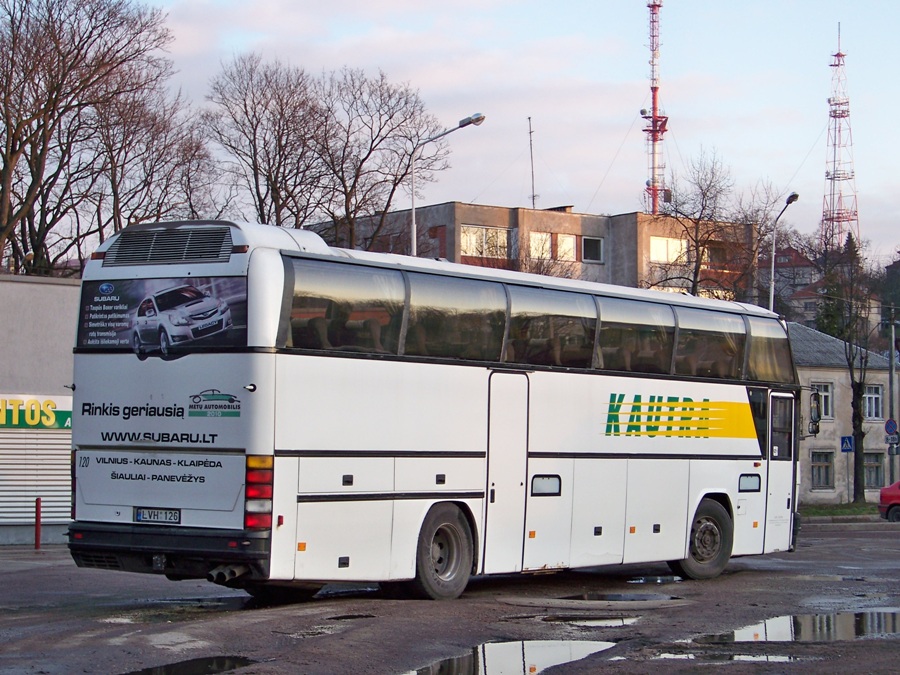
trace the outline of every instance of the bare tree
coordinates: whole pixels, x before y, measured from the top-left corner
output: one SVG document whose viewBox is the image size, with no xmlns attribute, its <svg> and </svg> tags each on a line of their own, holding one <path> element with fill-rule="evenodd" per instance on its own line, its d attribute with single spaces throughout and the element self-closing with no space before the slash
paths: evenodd
<svg viewBox="0 0 900 675">
<path fill-rule="evenodd" d="M 311 79 L 303 70 L 277 61 L 265 64 L 260 55 L 255 53 L 237 57 L 213 80 L 209 100 L 215 105 L 202 116 L 208 132 L 229 156 L 231 174 L 251 199 L 256 218 L 259 222 L 292 227 L 302 227 L 319 206 L 322 192 L 322 169 L 313 139 L 321 127 L 321 113 L 313 96 Z"/>
<path fill-rule="evenodd" d="M 401 187 L 408 183 L 413 154 L 421 142 L 439 133 L 441 129 L 436 119 L 425 112 L 425 107 L 417 91 L 405 84 L 391 84 L 383 72 L 371 79 L 361 70 L 346 68 L 324 76 L 317 82 L 317 99 L 322 108 L 322 133 L 317 136 L 319 157 L 325 170 L 326 192 L 323 207 L 330 220 L 318 230 L 329 241 L 352 248 L 370 248 L 387 236 L 392 236 L 399 242 L 408 241 L 408 232 L 389 230 L 393 221 L 387 215 Z M 446 168 L 447 145 L 441 140 L 423 145 L 416 154 L 416 183 L 420 186 L 432 179 L 434 172 Z M 367 218 L 365 233 L 358 232 L 357 220 Z"/>
<path fill-rule="evenodd" d="M 765 226 L 773 201 L 771 188 L 763 184 L 748 196 L 734 194 L 734 182 L 728 169 L 716 154 L 702 154 L 689 165 L 686 178 L 672 177 L 672 188 L 653 227 L 661 234 L 655 251 L 651 241 L 651 278 L 644 283 L 650 287 L 679 287 L 691 294 L 731 299 L 751 300 L 755 290 L 755 274 L 761 228 Z"/>
<path fill-rule="evenodd" d="M 817 329 L 843 341 L 845 360 L 851 386 L 851 423 L 854 442 L 853 501 L 859 503 L 865 502 L 865 455 L 864 440 L 866 433 L 863 425 L 866 418 L 865 399 L 870 351 L 878 337 L 880 323 L 878 313 L 877 293 L 883 284 L 883 274 L 871 266 L 864 256 L 864 244 L 858 244 L 852 235 L 848 234 L 842 247 L 836 246 L 831 235 L 820 231 L 801 240 L 805 255 L 816 263 L 822 279 L 821 297 L 816 319 Z"/>
<path fill-rule="evenodd" d="M 101 240 L 110 233 L 119 231 L 128 224 L 162 219 L 206 215 L 197 211 L 198 204 L 204 204 L 204 210 L 215 210 L 214 184 L 210 181 L 212 157 L 205 147 L 198 123 L 181 97 L 170 98 L 162 89 L 151 89 L 120 97 L 96 109 L 97 129 L 90 151 L 102 165 L 102 170 L 94 183 L 90 203 L 100 225 Z"/>
<path fill-rule="evenodd" d="M 11 246 L 15 267 L 41 271 L 49 269 L 46 243 L 56 223 L 73 207 L 65 190 L 72 185 L 74 144 L 83 140 L 88 111 L 126 93 L 152 87 L 170 76 L 170 64 L 160 53 L 170 40 L 162 12 L 127 0 L 0 0 L 0 50 L 5 55 L 0 65 L 0 103 L 3 121 L 0 130 L 0 252 Z"/>
</svg>

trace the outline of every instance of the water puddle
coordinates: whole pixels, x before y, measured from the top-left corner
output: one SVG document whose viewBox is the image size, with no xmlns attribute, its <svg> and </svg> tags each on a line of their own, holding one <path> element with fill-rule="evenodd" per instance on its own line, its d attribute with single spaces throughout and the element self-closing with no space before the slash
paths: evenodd
<svg viewBox="0 0 900 675">
<path fill-rule="evenodd" d="M 658 585 L 683 582 L 683 579 L 679 576 L 667 575 L 665 576 L 645 576 L 637 577 L 627 580 L 626 583 L 633 584 L 654 584 Z"/>
<path fill-rule="evenodd" d="M 540 619 L 545 622 L 558 623 L 565 623 L 576 626 L 589 627 L 621 627 L 633 625 L 638 621 L 640 617 L 600 617 L 578 616 L 547 616 Z"/>
<path fill-rule="evenodd" d="M 781 655 L 757 655 L 735 654 L 705 654 L 701 655 L 689 654 L 662 653 L 652 659 L 655 660 L 700 660 L 706 662 L 754 662 L 777 663 L 788 663 L 802 661 L 797 657 Z"/>
<path fill-rule="evenodd" d="M 147 668 L 130 672 L 123 675 L 213 675 L 227 672 L 256 663 L 256 661 L 244 657 L 232 656 L 218 656 L 198 658 L 182 661 L 171 664 Z"/>
<path fill-rule="evenodd" d="M 613 642 L 587 641 L 536 641 L 486 643 L 473 648 L 470 653 L 437 662 L 412 672 L 407 675 L 433 675 L 437 673 L 453 673 L 457 675 L 534 675 L 551 667 L 580 660 L 590 655 L 604 651 L 614 646 Z"/>
<path fill-rule="evenodd" d="M 590 592 L 583 594 L 563 597 L 562 600 L 575 600 L 605 602 L 632 602 L 636 603 L 647 602 L 656 602 L 680 599 L 673 596 L 663 594 L 645 593 L 600 593 Z"/>
<path fill-rule="evenodd" d="M 900 610 L 892 608 L 855 612 L 844 612 L 780 616 L 730 632 L 696 638 L 692 642 L 706 644 L 761 642 L 826 642 L 851 641 L 860 638 L 872 638 L 900 634 Z"/>
</svg>

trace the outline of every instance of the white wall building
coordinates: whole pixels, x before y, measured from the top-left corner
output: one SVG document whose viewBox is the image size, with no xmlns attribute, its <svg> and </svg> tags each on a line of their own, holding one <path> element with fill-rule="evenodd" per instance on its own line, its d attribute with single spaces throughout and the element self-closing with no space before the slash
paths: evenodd
<svg viewBox="0 0 900 675">
<path fill-rule="evenodd" d="M 41 542 L 61 544 L 70 518 L 71 392 L 73 356 L 79 299 L 79 280 L 2 275 L 0 279 L 0 338 L 4 347 L 4 364 L 0 374 L 0 544 L 35 543 L 35 500 L 41 498 L 42 524 Z"/>
<path fill-rule="evenodd" d="M 789 323 L 789 332 L 800 381 L 805 390 L 817 389 L 821 394 L 823 418 L 818 436 L 806 436 L 806 428 L 809 417 L 809 397 L 804 395 L 801 430 L 804 435 L 800 443 L 800 504 L 838 504 L 853 501 L 853 456 L 846 439 L 852 435 L 850 378 L 842 341 L 798 323 Z M 898 457 L 888 455 L 888 448 L 884 441 L 884 423 L 891 415 L 889 408 L 889 360 L 879 355 L 869 352 L 864 405 L 866 501 L 877 503 L 880 488 L 888 484 L 892 475 L 898 477 Z"/>
</svg>

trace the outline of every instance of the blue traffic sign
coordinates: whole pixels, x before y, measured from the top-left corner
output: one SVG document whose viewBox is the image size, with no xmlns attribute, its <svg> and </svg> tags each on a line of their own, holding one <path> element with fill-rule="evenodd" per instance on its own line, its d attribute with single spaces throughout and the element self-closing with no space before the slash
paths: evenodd
<svg viewBox="0 0 900 675">
<path fill-rule="evenodd" d="M 853 436 L 841 436 L 841 452 L 854 452 L 854 440 Z"/>
<path fill-rule="evenodd" d="M 889 435 L 893 435 L 898 433 L 898 425 L 896 420 L 893 419 L 889 419 L 885 421 L 884 429 L 885 427 L 885 433 Z"/>
</svg>

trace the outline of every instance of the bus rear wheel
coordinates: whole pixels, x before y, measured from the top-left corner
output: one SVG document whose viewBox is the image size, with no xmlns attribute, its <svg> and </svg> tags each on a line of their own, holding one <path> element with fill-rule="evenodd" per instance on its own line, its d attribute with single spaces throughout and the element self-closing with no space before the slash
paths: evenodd
<svg viewBox="0 0 900 675">
<path fill-rule="evenodd" d="M 733 523 L 726 509 L 719 503 L 711 499 L 702 499 L 691 523 L 688 558 L 667 563 L 674 573 L 686 578 L 698 580 L 713 578 L 721 574 L 730 559 L 733 546 Z"/>
<path fill-rule="evenodd" d="M 465 516 L 457 506 L 447 503 L 433 506 L 425 518 L 418 539 L 416 553 L 416 575 L 409 585 L 409 590 L 417 597 L 436 600 L 453 599 L 461 595 L 469 581 L 473 560 L 473 546 L 471 529 Z"/>
</svg>

